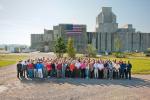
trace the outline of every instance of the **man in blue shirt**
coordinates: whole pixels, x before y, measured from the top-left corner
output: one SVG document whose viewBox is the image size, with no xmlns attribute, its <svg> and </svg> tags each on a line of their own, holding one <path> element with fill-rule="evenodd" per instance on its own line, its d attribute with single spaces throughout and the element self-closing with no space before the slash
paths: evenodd
<svg viewBox="0 0 150 100">
<path fill-rule="evenodd" d="M 43 72 L 42 71 L 44 66 L 40 60 L 36 65 L 37 73 L 38 71 L 38 76 L 39 78 L 43 78 Z"/>
</svg>

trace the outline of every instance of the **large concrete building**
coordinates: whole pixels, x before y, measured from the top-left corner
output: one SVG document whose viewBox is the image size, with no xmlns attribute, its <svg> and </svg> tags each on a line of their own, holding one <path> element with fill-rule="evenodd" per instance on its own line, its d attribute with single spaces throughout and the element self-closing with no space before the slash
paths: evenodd
<svg viewBox="0 0 150 100">
<path fill-rule="evenodd" d="M 53 27 L 53 30 L 48 30 L 44 29 L 44 34 L 31 34 L 31 48 L 42 51 L 53 51 L 54 44 L 58 37 L 62 37 L 65 41 L 66 44 L 67 42 L 69 37 L 73 38 L 74 40 L 74 46 L 78 52 L 85 52 L 87 44 L 93 44 L 93 45 L 97 50 L 99 52 L 103 52 L 108 51 L 106 52 L 117 51 L 121 51 L 125 52 L 125 51 L 129 52 L 136 51 L 143 51 L 148 50 L 146 49 L 150 47 L 150 33 L 140 33 L 135 31 L 135 28 L 132 27 L 132 24 L 128 24 L 120 28 L 118 28 L 117 17 L 112 11 L 112 8 L 110 7 L 102 7 L 100 14 L 99 13 L 96 19 L 96 32 L 87 32 L 86 29 L 86 25 L 66 24 L 60 24 L 56 26 Z"/>
<path fill-rule="evenodd" d="M 95 39 L 96 43 L 95 47 L 97 48 L 99 52 L 108 51 L 129 51 L 127 52 L 136 51 L 143 51 L 148 50 L 146 49 L 150 47 L 150 34 L 148 33 L 140 33 L 135 31 L 135 28 L 132 27 L 132 24 L 128 24 L 121 28 L 118 28 L 118 23 L 116 21 L 116 15 L 112 12 L 112 8 L 110 7 L 102 7 L 102 11 L 100 13 L 97 17 L 96 24 L 97 22 L 96 33 L 96 34 L 93 40 Z"/>
</svg>

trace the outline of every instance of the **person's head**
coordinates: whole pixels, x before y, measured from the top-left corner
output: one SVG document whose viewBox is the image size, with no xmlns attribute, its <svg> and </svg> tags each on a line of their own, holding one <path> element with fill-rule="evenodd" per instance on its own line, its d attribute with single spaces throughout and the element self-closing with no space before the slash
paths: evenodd
<svg viewBox="0 0 150 100">
<path fill-rule="evenodd" d="M 126 61 L 124 61 L 124 64 L 126 64 Z"/>
<path fill-rule="evenodd" d="M 17 63 L 21 64 L 22 61 L 21 60 Z"/>
<path fill-rule="evenodd" d="M 128 61 L 128 64 L 130 64 L 130 61 Z"/>
</svg>

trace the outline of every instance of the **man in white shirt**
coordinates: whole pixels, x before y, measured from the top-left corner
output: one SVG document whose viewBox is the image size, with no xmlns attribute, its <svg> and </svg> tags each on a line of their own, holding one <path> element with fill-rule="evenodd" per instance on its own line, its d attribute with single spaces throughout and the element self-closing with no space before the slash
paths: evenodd
<svg viewBox="0 0 150 100">
<path fill-rule="evenodd" d="M 81 65 L 80 60 L 77 60 L 75 64 L 75 77 L 79 78 L 80 76 L 80 71 L 81 73 L 80 68 Z"/>
<path fill-rule="evenodd" d="M 98 62 L 95 62 L 94 65 L 94 74 L 95 78 L 98 78 L 99 74 L 98 76 Z"/>
<path fill-rule="evenodd" d="M 103 72 L 104 66 L 101 61 L 100 63 L 98 63 L 99 74 L 99 78 L 103 78 Z"/>
</svg>

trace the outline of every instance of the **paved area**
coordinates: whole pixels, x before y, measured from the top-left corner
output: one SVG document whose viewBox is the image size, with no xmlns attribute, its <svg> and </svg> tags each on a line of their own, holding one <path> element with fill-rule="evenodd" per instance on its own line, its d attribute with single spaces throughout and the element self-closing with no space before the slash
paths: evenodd
<svg viewBox="0 0 150 100">
<path fill-rule="evenodd" d="M 150 75 L 134 75 L 132 80 L 114 80 L 88 79 L 50 79 L 52 78 L 46 79 L 40 79 L 28 80 L 24 79 L 21 81 L 16 78 L 16 65 L 12 65 L 4 68 L 0 68 L 0 100 L 150 100 Z M 38 54 L 34 53 L 36 54 L 30 54 L 30 58 L 40 57 L 44 56 L 47 57 L 53 57 L 53 55 L 51 54 Z"/>
</svg>

